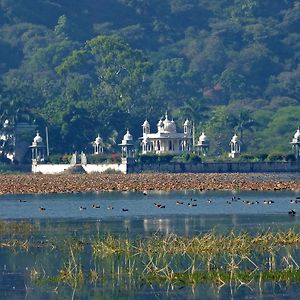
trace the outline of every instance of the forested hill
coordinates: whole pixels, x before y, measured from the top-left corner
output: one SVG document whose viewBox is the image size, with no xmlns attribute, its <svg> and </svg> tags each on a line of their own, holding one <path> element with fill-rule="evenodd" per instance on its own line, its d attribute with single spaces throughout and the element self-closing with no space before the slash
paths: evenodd
<svg viewBox="0 0 300 300">
<path fill-rule="evenodd" d="M 290 152 L 289 143 L 295 130 L 300 123 L 300 1 L 283 0 L 122 0 L 0 0 L 0 110 L 2 121 L 8 118 L 13 121 L 29 120 L 36 123 L 42 128 L 47 124 L 50 134 L 50 143 L 55 151 L 67 152 L 85 149 L 99 132 L 110 148 L 120 141 L 126 127 L 130 129 L 136 139 L 141 135 L 141 124 L 146 117 L 154 130 L 158 120 L 167 109 L 179 125 L 187 117 L 195 121 L 198 135 L 204 128 L 211 141 L 211 154 L 220 154 L 228 149 L 228 143 L 234 131 L 243 133 L 244 149 L 251 153 L 269 153 L 273 151 Z"/>
</svg>

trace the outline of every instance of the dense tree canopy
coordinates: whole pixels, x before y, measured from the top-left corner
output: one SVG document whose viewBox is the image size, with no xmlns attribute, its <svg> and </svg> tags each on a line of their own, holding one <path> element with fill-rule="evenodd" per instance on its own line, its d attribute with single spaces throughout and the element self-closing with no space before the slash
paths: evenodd
<svg viewBox="0 0 300 300">
<path fill-rule="evenodd" d="M 193 120 L 198 134 L 205 129 L 211 141 L 211 154 L 219 155 L 228 150 L 229 138 L 236 132 L 243 136 L 244 151 L 262 153 L 277 151 L 289 152 L 291 136 L 300 122 L 299 104 L 300 100 L 300 2 L 296 0 L 236 0 L 232 1 L 222 0 L 87 0 L 83 1 L 0 0 L 0 114 L 3 118 L 28 120 L 49 128 L 51 149 L 57 152 L 79 150 L 91 150 L 89 144 L 99 132 L 112 150 L 128 126 L 136 138 L 141 135 L 141 124 L 146 117 L 153 126 L 167 109 L 181 123 L 186 116 Z"/>
</svg>

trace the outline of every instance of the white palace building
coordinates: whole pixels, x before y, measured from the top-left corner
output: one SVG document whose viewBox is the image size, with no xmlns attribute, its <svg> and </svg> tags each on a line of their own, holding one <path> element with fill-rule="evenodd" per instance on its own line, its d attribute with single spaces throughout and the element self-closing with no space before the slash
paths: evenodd
<svg viewBox="0 0 300 300">
<path fill-rule="evenodd" d="M 142 126 L 143 130 L 143 136 L 138 139 L 141 140 L 142 152 L 144 154 L 150 153 L 159 154 L 166 153 L 179 154 L 183 152 L 192 152 L 192 124 L 188 119 L 184 122 L 183 127 L 183 133 L 177 132 L 176 125 L 174 120 L 168 120 L 168 115 L 166 112 L 164 120 L 161 119 L 157 124 L 157 132 L 151 134 L 149 121 L 145 120 Z"/>
</svg>

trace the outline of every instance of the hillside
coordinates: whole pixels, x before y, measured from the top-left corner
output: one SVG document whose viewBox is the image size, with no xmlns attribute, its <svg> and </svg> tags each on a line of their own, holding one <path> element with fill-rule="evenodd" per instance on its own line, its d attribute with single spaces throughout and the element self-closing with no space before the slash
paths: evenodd
<svg viewBox="0 0 300 300">
<path fill-rule="evenodd" d="M 54 0 L 0 0 L 0 104 L 1 124 L 7 118 L 14 122 L 24 120 L 37 123 L 41 129 L 48 125 L 52 152 L 88 151 L 90 143 L 99 132 L 110 149 L 117 149 L 115 143 L 120 141 L 126 127 L 130 128 L 135 138 L 141 136 L 141 124 L 146 117 L 153 128 L 166 110 L 181 124 L 187 116 L 195 122 L 197 137 L 204 128 L 211 141 L 211 155 L 219 155 L 228 150 L 228 143 L 234 131 L 243 134 L 244 151 L 251 153 L 291 152 L 290 141 L 294 132 L 300 124 L 300 5 L 300 1 L 242 0 L 110 0 L 61 1 Z"/>
</svg>

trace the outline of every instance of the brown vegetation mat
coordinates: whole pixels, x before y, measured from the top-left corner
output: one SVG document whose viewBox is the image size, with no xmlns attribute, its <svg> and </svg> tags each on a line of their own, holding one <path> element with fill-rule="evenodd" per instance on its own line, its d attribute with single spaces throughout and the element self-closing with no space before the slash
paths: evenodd
<svg viewBox="0 0 300 300">
<path fill-rule="evenodd" d="M 253 190 L 300 190 L 300 175 L 296 174 L 236 174 L 168 174 L 151 173 L 147 174 L 130 174 L 126 175 L 114 174 L 81 174 L 73 175 L 69 174 L 57 175 L 34 175 L 30 174 L 18 175 L 1 175 L 0 194 L 46 193 L 66 193 L 79 192 L 112 191 L 112 190 L 121 191 L 166 190 L 164 191 L 175 190 Z"/>
</svg>

